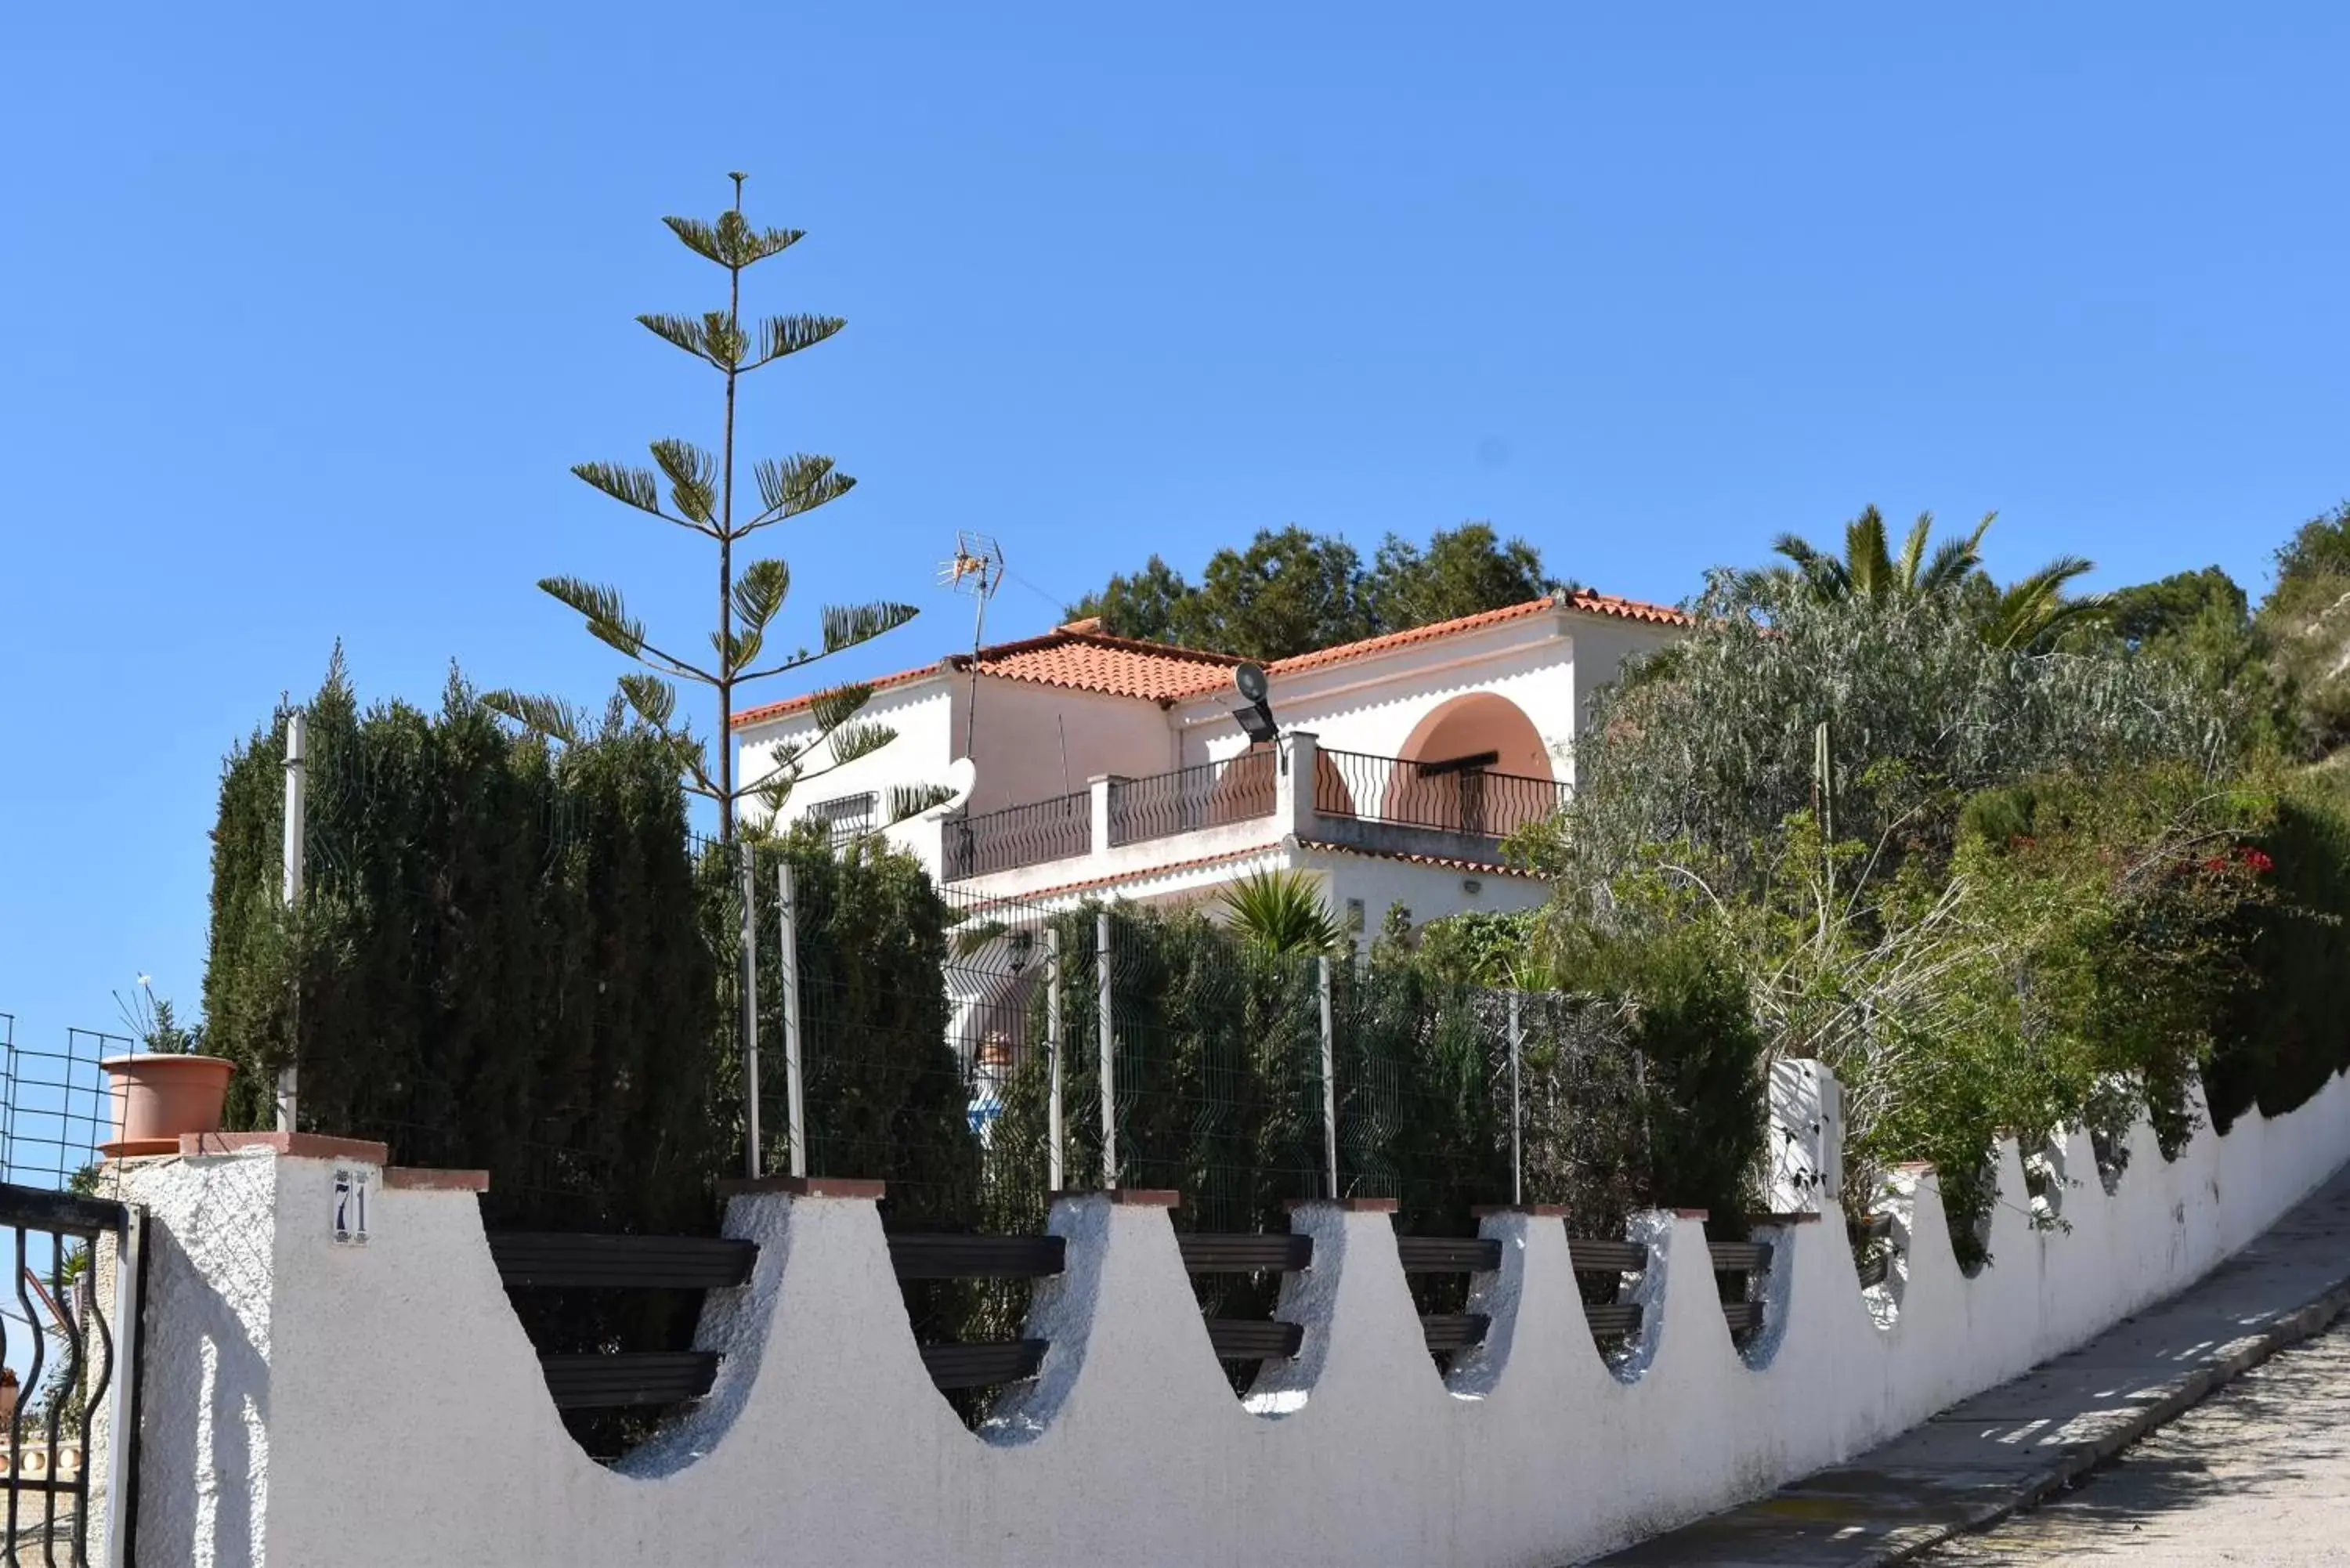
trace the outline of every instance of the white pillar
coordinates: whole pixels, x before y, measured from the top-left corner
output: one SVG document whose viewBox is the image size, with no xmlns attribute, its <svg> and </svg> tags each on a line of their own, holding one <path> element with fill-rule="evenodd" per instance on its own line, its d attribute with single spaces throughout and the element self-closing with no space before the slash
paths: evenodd
<svg viewBox="0 0 2350 1568">
<path fill-rule="evenodd" d="M 1284 837 L 1314 837 L 1315 829 L 1315 785 L 1318 739 L 1313 732 L 1285 732 L 1277 738 L 1278 760 L 1275 785 L 1275 815 Z"/>
<path fill-rule="evenodd" d="M 1101 1186 L 1107 1190 L 1119 1185 L 1116 1117 L 1114 980 L 1112 966 L 1112 920 L 1106 909 L 1097 916 L 1097 959 L 1098 1031 L 1099 1117 L 1101 1142 Z"/>
<path fill-rule="evenodd" d="M 285 771 L 281 896 L 289 919 L 298 914 L 306 878 L 307 715 L 298 709 L 287 714 L 285 739 L 284 767 Z M 289 1060 L 278 1072 L 276 1095 L 277 1130 L 289 1133 L 297 1129 L 297 1062 Z M 299 1032 L 296 1031 L 297 1057 Z"/>
<path fill-rule="evenodd" d="M 1325 1158 L 1326 1199 L 1336 1199 L 1340 1195 L 1336 1083 L 1332 961 L 1326 954 L 1317 960 L 1317 992 L 1320 1030 L 1320 1069 Z"/>
<path fill-rule="evenodd" d="M 1064 1015 L 1061 930 L 1057 924 L 1046 927 L 1047 959 L 1046 983 L 1047 1013 L 1045 1047 L 1049 1076 L 1047 1139 L 1048 1145 L 1047 1190 L 1057 1192 L 1066 1189 L 1064 1110 Z"/>
<path fill-rule="evenodd" d="M 1783 1059 L 1772 1064 L 1769 1079 L 1769 1205 L 1775 1213 L 1823 1212 L 1836 1206 L 1841 1190 L 1844 1113 L 1841 1086 L 1825 1064 L 1810 1059 Z"/>
<path fill-rule="evenodd" d="M 1126 781 L 1118 775 L 1097 775 L 1088 779 L 1090 818 L 1089 843 L 1091 853 L 1097 855 L 1105 854 L 1111 847 L 1110 817 L 1112 791 L 1116 785 Z"/>
<path fill-rule="evenodd" d="M 778 875 L 780 981 L 782 997 L 785 1061 L 786 1083 L 787 1146 L 789 1174 L 795 1178 L 806 1176 L 806 1139 L 795 883 L 788 853 L 779 856 Z"/>
<path fill-rule="evenodd" d="M 745 1168 L 747 1176 L 755 1179 L 762 1172 L 761 1133 L 759 1108 L 761 1084 L 756 942 L 755 849 L 748 839 L 739 841 L 741 912 L 740 959 L 738 973 L 745 1121 Z"/>
</svg>

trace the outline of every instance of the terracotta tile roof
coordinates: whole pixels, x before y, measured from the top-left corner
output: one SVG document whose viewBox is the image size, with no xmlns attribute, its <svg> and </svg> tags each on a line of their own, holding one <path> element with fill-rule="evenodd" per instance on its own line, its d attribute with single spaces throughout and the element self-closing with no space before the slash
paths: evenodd
<svg viewBox="0 0 2350 1568">
<path fill-rule="evenodd" d="M 1161 701 L 1216 689 L 1229 680 L 1229 670 L 1243 660 L 1237 656 L 1111 636 L 1098 631 L 1098 618 L 1089 618 L 1030 639 L 983 648 L 977 654 L 952 655 L 938 663 L 878 678 L 864 684 L 877 691 L 910 683 L 943 671 L 968 672 L 975 659 L 980 672 L 1000 678 L 1144 700 Z M 743 711 L 733 716 L 736 730 L 806 711 L 822 693 L 812 694 Z"/>
<path fill-rule="evenodd" d="M 1238 656 L 1117 637 L 1099 632 L 1097 618 L 1058 628 L 1045 636 L 982 649 L 976 657 L 982 673 L 1066 688 L 1142 699 L 1161 700 L 1214 689 L 1228 681 L 1231 669 L 1244 660 Z M 951 660 L 957 669 L 969 670 L 973 656 L 964 655 Z"/>
<path fill-rule="evenodd" d="M 1560 609 L 1669 626 L 1688 625 L 1688 618 L 1676 608 L 1580 589 L 1571 594 L 1544 597 L 1284 659 L 1268 665 L 1268 672 L 1277 674 L 1319 668 L 1371 654 Z"/>
<path fill-rule="evenodd" d="M 736 730 L 805 711 L 833 688 L 788 700 L 739 711 L 732 718 L 732 727 Z M 910 683 L 944 671 L 950 667 L 949 660 L 899 671 L 876 678 L 862 683 L 876 691 Z"/>
<path fill-rule="evenodd" d="M 910 683 L 943 671 L 968 671 L 975 660 L 981 673 L 1074 690 L 1164 702 L 1210 694 L 1224 688 L 1240 656 L 1112 636 L 1100 631 L 1098 618 L 1088 618 L 1026 639 L 983 648 L 975 655 L 954 655 L 938 663 L 887 675 L 864 683 L 877 691 Z M 1687 616 L 1669 607 L 1578 590 L 1288 658 L 1266 666 L 1273 674 L 1302 671 L 1559 609 L 1669 626 L 1687 625 Z M 822 693 L 811 694 L 737 712 L 733 726 L 739 729 L 806 711 Z"/>
</svg>

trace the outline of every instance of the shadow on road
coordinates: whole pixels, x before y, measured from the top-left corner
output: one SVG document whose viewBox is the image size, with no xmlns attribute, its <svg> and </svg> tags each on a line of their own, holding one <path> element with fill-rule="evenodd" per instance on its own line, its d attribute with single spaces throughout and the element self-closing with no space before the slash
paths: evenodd
<svg viewBox="0 0 2350 1568">
<path fill-rule="evenodd" d="M 2350 1324 L 2339 1326 L 2253 1370 L 2205 1403 L 2147 1438 L 2065 1493 L 1981 1535 L 1956 1541 L 1916 1561 L 1943 1568 L 1988 1568 L 2128 1556 L 2138 1568 L 2160 1563 L 2341 1562 L 2350 1492 Z"/>
</svg>

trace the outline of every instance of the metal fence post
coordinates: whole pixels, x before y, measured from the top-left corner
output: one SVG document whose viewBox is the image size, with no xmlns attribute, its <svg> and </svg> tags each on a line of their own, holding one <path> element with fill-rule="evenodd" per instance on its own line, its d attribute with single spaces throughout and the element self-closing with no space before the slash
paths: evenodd
<svg viewBox="0 0 2350 1568">
<path fill-rule="evenodd" d="M 745 1171 L 750 1179 L 761 1177 L 763 1166 L 760 1116 L 760 1053 L 757 985 L 754 846 L 748 840 L 740 841 L 741 932 L 738 978 L 740 993 L 738 1009 L 743 1053 L 745 1127 Z"/>
<path fill-rule="evenodd" d="M 1508 1035 L 1511 1117 L 1511 1155 L 1513 1172 L 1513 1204 L 1523 1205 L 1522 1078 L 1523 1035 L 1521 1009 L 1522 992 L 1513 987 L 1508 994 Z"/>
<path fill-rule="evenodd" d="M 1097 916 L 1097 946 L 1100 1111 L 1102 1154 L 1102 1186 L 1107 1189 L 1118 1186 L 1118 1166 L 1116 1134 L 1113 995 L 1111 960 L 1111 918 L 1106 910 Z"/>
<path fill-rule="evenodd" d="M 1333 1199 L 1339 1198 L 1337 1126 L 1335 1076 L 1335 1041 L 1332 965 L 1326 954 L 1317 960 L 1317 983 L 1320 1026 L 1320 1071 L 1322 1083 L 1324 1136 L 1326 1157 L 1326 1196 Z"/>
<path fill-rule="evenodd" d="M 1046 929 L 1046 972 L 1047 997 L 1045 1045 L 1048 1069 L 1048 1192 L 1065 1189 L 1063 1099 L 1064 1054 L 1061 931 L 1056 924 Z"/>
<path fill-rule="evenodd" d="M 283 826 L 281 897 L 290 918 L 297 911 L 304 888 L 306 867 L 307 715 L 297 709 L 287 715 L 285 740 L 285 784 Z M 276 1085 L 276 1128 L 282 1132 L 296 1132 L 298 1095 L 298 1062 L 290 1059 L 279 1071 Z M 297 1027 L 294 1034 L 297 1057 L 300 1035 Z"/>
<path fill-rule="evenodd" d="M 107 1451 L 103 1459 L 107 1488 L 105 1513 L 101 1521 L 103 1561 L 108 1568 L 128 1568 L 134 1561 L 131 1538 L 136 1514 L 136 1443 L 140 1407 L 143 1293 L 145 1272 L 147 1212 L 142 1206 L 130 1206 L 114 1242 L 112 1324 L 100 1330 L 109 1334 L 114 1364 L 109 1367 L 111 1384 L 107 1395 Z M 94 1458 L 85 1449 L 84 1475 L 93 1469 Z M 96 1321 L 94 1314 L 81 1319 L 86 1324 Z"/>
<path fill-rule="evenodd" d="M 806 1146 L 805 1118 L 803 1049 L 794 873 L 786 853 L 778 867 L 779 950 L 785 1058 L 789 1174 L 795 1178 L 806 1175 Z"/>
</svg>

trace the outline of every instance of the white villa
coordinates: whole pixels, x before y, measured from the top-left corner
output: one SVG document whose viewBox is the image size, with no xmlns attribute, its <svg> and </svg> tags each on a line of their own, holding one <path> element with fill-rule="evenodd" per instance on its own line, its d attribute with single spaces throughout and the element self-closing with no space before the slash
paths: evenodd
<svg viewBox="0 0 2350 1568">
<path fill-rule="evenodd" d="M 1359 930 L 1400 901 L 1420 920 L 1472 909 L 1512 910 L 1539 902 L 1539 884 L 1503 863 L 1501 837 L 1552 813 L 1573 781 L 1571 743 L 1594 691 L 1614 680 L 1625 658 L 1675 638 L 1686 618 L 1668 607 L 1580 590 L 1276 661 L 1265 667 L 1267 723 L 1235 690 L 1236 656 L 1109 637 L 1091 619 L 879 679 L 860 719 L 895 729 L 895 742 L 803 784 L 790 809 L 844 833 L 880 821 L 893 788 L 960 782 L 958 800 L 886 830 L 956 894 L 1062 907 L 1091 898 L 1160 903 L 1205 899 L 1236 877 L 1263 868 L 1301 868 L 1321 882 L 1329 909 Z M 810 696 L 738 714 L 745 776 L 757 776 L 775 745 L 815 733 Z"/>
</svg>

